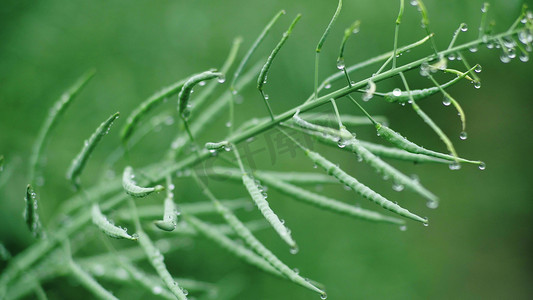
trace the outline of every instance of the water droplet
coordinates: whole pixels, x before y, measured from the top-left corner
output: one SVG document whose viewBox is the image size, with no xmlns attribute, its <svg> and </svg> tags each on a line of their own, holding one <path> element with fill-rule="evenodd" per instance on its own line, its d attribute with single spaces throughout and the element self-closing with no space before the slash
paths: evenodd
<svg viewBox="0 0 533 300">
<path fill-rule="evenodd" d="M 199 86 L 205 86 L 206 84 L 206 82 L 205 81 L 201 81 L 197 84 L 199 84 Z"/>
<path fill-rule="evenodd" d="M 476 73 L 480 73 L 482 70 L 482 69 L 481 65 L 477 65 L 474 70 Z"/>
<path fill-rule="evenodd" d="M 299 252 L 299 248 L 296 246 L 292 247 L 291 246 L 290 253 L 294 255 L 298 253 Z"/>
<path fill-rule="evenodd" d="M 393 95 L 397 97 L 400 96 L 401 96 L 401 90 L 399 88 L 395 88 L 393 91 Z"/>
<path fill-rule="evenodd" d="M 411 0 L 410 3 L 412 6 L 417 6 L 418 5 L 418 1 L 416 0 Z"/>
<path fill-rule="evenodd" d="M 518 37 L 519 41 L 523 44 L 528 44 L 528 34 L 526 30 L 525 30 L 518 32 Z"/>
<path fill-rule="evenodd" d="M 506 37 L 504 37 L 502 38 L 504 46 L 508 48 L 514 48 L 516 45 L 514 40 L 510 38 Z"/>
<path fill-rule="evenodd" d="M 459 163 L 458 162 L 454 162 L 450 164 L 449 167 L 450 170 L 459 170 L 461 167 Z"/>
<path fill-rule="evenodd" d="M 328 83 L 323 87 L 326 89 L 330 89 L 332 85 L 329 83 Z"/>
<path fill-rule="evenodd" d="M 320 296 L 321 299 L 323 300 L 327 299 L 327 294 L 326 293 L 322 293 Z"/>
<path fill-rule="evenodd" d="M 528 62 L 529 60 L 529 56 L 528 54 L 523 52 L 523 54 L 522 52 L 519 56 L 520 61 L 524 62 Z"/>
<path fill-rule="evenodd" d="M 427 201 L 426 206 L 431 209 L 436 209 L 438 207 L 439 203 L 438 201 L 430 200 L 431 201 Z"/>
<path fill-rule="evenodd" d="M 486 1 L 485 4 L 484 2 L 481 9 L 482 13 L 486 13 L 488 9 L 489 5 Z"/>
<path fill-rule="evenodd" d="M 508 56 L 510 59 L 514 59 L 516 56 L 516 52 L 514 48 L 509 48 L 508 51 Z"/>
<path fill-rule="evenodd" d="M 469 48 L 469 51 L 473 53 L 477 52 L 478 50 L 477 46 L 473 46 Z"/>
<path fill-rule="evenodd" d="M 500 60 L 504 63 L 509 63 L 511 60 L 509 56 L 505 53 L 502 53 L 500 56 Z"/>
<path fill-rule="evenodd" d="M 225 123 L 225 126 L 229 128 L 230 127 L 232 126 L 232 123 L 229 121 Z"/>
<path fill-rule="evenodd" d="M 337 67 L 339 70 L 343 70 L 345 68 L 345 64 L 344 59 L 339 59 L 337 62 Z"/>
<path fill-rule="evenodd" d="M 188 290 L 184 289 L 182 289 L 183 294 L 186 296 L 189 294 Z"/>
<path fill-rule="evenodd" d="M 492 43 L 487 43 L 487 45 L 486 45 L 488 49 L 493 49 L 494 48 L 494 44 Z"/>
<path fill-rule="evenodd" d="M 392 187 L 394 191 L 401 192 L 404 188 L 404 186 L 403 185 L 398 183 L 394 183 Z"/>
<path fill-rule="evenodd" d="M 462 140 L 466 140 L 467 138 L 467 133 L 464 131 L 463 130 L 460 134 L 460 139 Z"/>
<path fill-rule="evenodd" d="M 442 105 L 449 106 L 451 103 L 451 99 L 447 96 L 445 95 L 442 102 L 444 104 Z"/>
<path fill-rule="evenodd" d="M 294 273 L 299 274 L 299 272 L 300 272 L 298 268 L 294 268 L 293 271 Z"/>
<path fill-rule="evenodd" d="M 483 162 L 481 162 L 478 167 L 480 170 L 485 170 L 486 168 L 486 164 Z"/>
<path fill-rule="evenodd" d="M 402 225 L 398 228 L 402 231 L 406 231 L 407 230 L 407 226 L 406 225 Z"/>
<path fill-rule="evenodd" d="M 98 277 L 103 276 L 105 273 L 105 267 L 100 264 L 97 264 L 93 265 L 93 273 Z"/>
<path fill-rule="evenodd" d="M 237 90 L 234 89 L 230 92 L 234 95 L 236 95 L 238 93 Z"/>
<path fill-rule="evenodd" d="M 314 170 L 315 169 L 318 167 L 315 163 L 313 166 Z"/>
<path fill-rule="evenodd" d="M 225 80 L 225 76 L 222 75 L 218 77 L 217 80 L 218 82 L 222 84 L 223 83 L 224 83 L 226 79 Z"/>
<path fill-rule="evenodd" d="M 428 227 L 429 225 L 429 223 L 425 222 L 427 223 L 423 223 L 423 226 Z M 426 220 L 427 222 L 427 217 Z"/>
<path fill-rule="evenodd" d="M 456 60 L 454 59 L 456 58 L 455 53 L 454 55 L 453 53 L 449 55 L 448 58 L 450 61 Z"/>
<path fill-rule="evenodd" d="M 264 94 L 264 99 L 267 100 L 269 99 L 269 95 L 268 94 Z"/>
<path fill-rule="evenodd" d="M 340 148 L 345 148 L 346 146 L 346 145 L 345 141 L 341 139 L 340 141 L 339 139 L 338 146 Z"/>
<path fill-rule="evenodd" d="M 462 32 L 466 32 L 468 29 L 468 25 L 466 23 L 462 23 L 460 27 L 460 28 Z"/>
</svg>

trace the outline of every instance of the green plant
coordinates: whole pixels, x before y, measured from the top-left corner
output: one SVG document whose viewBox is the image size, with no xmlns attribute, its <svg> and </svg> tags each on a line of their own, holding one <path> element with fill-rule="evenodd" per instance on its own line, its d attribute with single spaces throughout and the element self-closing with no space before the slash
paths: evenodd
<svg viewBox="0 0 533 300">
<path fill-rule="evenodd" d="M 327 78 L 320 86 L 316 83 L 314 92 L 306 102 L 283 113 L 275 115 L 268 104 L 271 100 L 262 93 L 268 70 L 274 57 L 288 37 L 290 29 L 269 57 L 260 72 L 257 66 L 238 79 L 236 74 L 229 89 L 202 111 L 200 101 L 186 114 L 188 97 L 194 102 L 195 95 L 190 94 L 194 85 L 202 85 L 202 81 L 222 75 L 208 71 L 179 82 L 144 102 L 129 119 L 128 124 L 142 124 L 153 104 L 178 93 L 180 117 L 184 119 L 183 132 L 172 145 L 166 158 L 155 164 L 140 168 L 138 185 L 131 181 L 132 169 L 125 167 L 123 184 L 118 180 L 103 183 L 81 191 L 79 195 L 65 201 L 65 208 L 58 210 L 58 216 L 71 215 L 72 222 L 62 227 L 53 222 L 44 226 L 45 235 L 26 251 L 13 258 L 1 278 L 2 292 L 9 297 L 16 298 L 33 290 L 40 292 L 39 283 L 59 274 L 70 274 L 98 296 L 106 298 L 112 296 L 86 272 L 94 268 L 98 257 L 86 258 L 84 264 L 70 259 L 84 244 L 76 238 L 84 229 L 92 230 L 91 221 L 109 235 L 118 236 L 116 229 L 101 213 L 97 206 L 88 207 L 90 203 L 99 203 L 104 213 L 116 208 L 128 223 L 135 224 L 140 246 L 159 276 L 154 278 L 136 271 L 130 249 L 109 250 L 111 254 L 105 262 L 122 267 L 128 274 L 119 283 L 123 284 L 134 277 L 154 294 L 164 297 L 186 298 L 186 293 L 176 286 L 176 282 L 165 267 L 162 255 L 144 231 L 148 226 L 140 223 L 139 203 L 133 203 L 130 208 L 123 205 L 130 199 L 128 195 L 143 196 L 163 189 L 158 183 L 165 181 L 169 191 L 177 171 L 183 176 L 192 176 L 215 207 L 211 212 L 219 213 L 238 237 L 246 242 L 246 246 L 236 244 L 221 231 L 207 224 L 182 206 L 183 218 L 178 218 L 178 223 L 187 223 L 196 229 L 196 233 L 204 235 L 260 269 L 290 280 L 325 296 L 321 285 L 306 280 L 279 260 L 275 255 L 256 239 L 250 230 L 197 177 L 193 167 L 217 154 L 224 160 L 223 152 L 230 150 L 236 157 L 244 184 L 265 215 L 282 236 L 288 236 L 286 228 L 269 207 L 265 197 L 249 173 L 290 195 L 297 193 L 299 187 L 292 187 L 283 180 L 261 175 L 260 171 L 247 171 L 240 161 L 236 145 L 272 128 L 291 127 L 340 148 L 352 150 L 378 171 L 394 179 L 396 188 L 401 189 L 405 186 L 419 191 L 434 205 L 436 198 L 417 183 L 379 159 L 380 155 L 414 161 L 430 161 L 448 163 L 455 170 L 460 162 L 477 164 L 484 169 L 483 162 L 465 160 L 458 156 L 450 140 L 416 103 L 420 94 L 426 97 L 435 92 L 441 92 L 460 110 L 464 128 L 464 114 L 455 100 L 448 95 L 431 74 L 437 72 L 449 72 L 457 75 L 452 84 L 470 75 L 475 85 L 480 84 L 473 71 L 479 66 L 470 67 L 463 58 L 465 71 L 447 69 L 445 57 L 461 55 L 461 51 L 483 44 L 499 43 L 504 51 L 504 61 L 514 55 L 510 49 L 524 49 L 520 56 L 528 55 L 526 49 L 531 47 L 532 21 L 525 10 L 509 30 L 501 34 L 486 33 L 482 24 L 478 39 L 458 46 L 453 46 L 459 30 L 446 50 L 437 51 L 424 6 L 419 0 L 414 3 L 421 10 L 427 37 L 406 47 L 397 47 L 397 39 L 404 7 L 402 1 L 397 23 L 393 51 L 346 68 L 340 59 L 338 64 L 342 71 Z M 350 94 L 363 91 L 366 101 L 376 94 L 376 83 L 399 75 L 404 83 L 404 89 L 381 94 L 390 99 L 402 97 L 441 138 L 447 145 L 451 155 L 427 150 L 405 139 L 398 133 L 377 121 Z M 228 105 L 232 106 L 235 94 L 259 74 L 258 87 L 268 108 L 271 118 L 234 130 L 235 120 L 229 118 L 230 135 L 220 135 L 216 145 L 210 144 L 202 149 L 194 139 L 209 127 L 209 122 Z M 370 120 L 369 124 L 375 125 L 379 135 L 396 147 L 391 149 L 367 146 L 346 130 L 345 118 L 338 111 L 335 101 L 347 95 Z M 376 193 L 316 152 L 312 152 L 300 145 L 313 162 L 323 168 L 337 180 L 388 209 L 426 224 L 427 220 L 409 212 Z M 372 212 L 357 211 L 352 207 L 338 204 L 320 195 L 308 195 L 309 200 L 320 207 L 366 219 L 401 224 L 406 221 Z M 327 103 L 332 103 L 338 128 L 320 126 L 306 120 L 304 113 Z M 433 54 L 397 67 L 396 56 L 427 41 L 431 41 Z M 421 67 L 422 75 L 428 77 L 435 86 L 424 90 L 411 90 L 403 73 Z M 382 67 L 371 77 L 352 84 L 349 74 L 364 66 L 382 61 Z M 27 191 L 27 221 L 32 231 L 37 232 L 36 198 L 29 185 Z M 164 205 L 157 206 L 160 215 L 146 217 L 150 222 L 163 216 L 163 220 L 174 219 L 173 209 L 167 198 Z M 135 133 L 135 127 L 127 124 L 122 132 L 125 160 Z M 347 86 L 325 95 L 318 96 L 330 82 L 346 78 Z M 32 161 L 38 162 L 42 152 L 42 145 L 52 125 L 46 125 L 43 136 L 37 143 Z M 319 50 L 335 18 L 333 18 L 317 48 L 317 71 Z M 54 124 L 57 113 L 54 107 L 46 124 Z M 158 227 L 171 232 L 174 226 L 172 222 Z M 328 177 L 312 177 L 314 181 L 332 182 Z M 30 171 L 30 183 L 34 181 L 35 162 Z M 63 253 L 67 253 L 68 268 L 64 268 Z M 80 157 L 84 163 L 93 147 Z M 250 55 L 246 55 L 239 67 L 241 71 Z M 305 182 L 305 174 L 291 174 Z M 524 45 L 508 42 L 517 37 Z M 186 146 L 196 146 L 196 151 L 187 152 Z M 295 242 L 288 238 L 288 244 L 295 250 Z M 340 58 L 348 39 L 344 38 Z M 149 189 L 140 187 L 157 185 Z M 57 107 L 62 107 L 63 97 Z M 389 62 L 393 66 L 386 71 Z M 136 240 L 133 235 L 127 237 Z"/>
</svg>

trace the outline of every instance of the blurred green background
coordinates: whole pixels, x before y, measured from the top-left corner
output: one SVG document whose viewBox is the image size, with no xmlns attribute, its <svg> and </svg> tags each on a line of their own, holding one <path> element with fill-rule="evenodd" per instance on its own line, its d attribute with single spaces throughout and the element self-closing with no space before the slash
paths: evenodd
<svg viewBox="0 0 533 300">
<path fill-rule="evenodd" d="M 0 5 L 0 151 L 5 157 L 7 164 L 0 179 L 10 179 L 0 190 L 0 238 L 14 255 L 33 242 L 22 217 L 29 154 L 39 128 L 51 105 L 68 86 L 87 69 L 96 68 L 97 75 L 70 108 L 55 131 L 48 147 L 44 186 L 40 188 L 40 210 L 45 224 L 60 203 L 74 193 L 64 178 L 68 164 L 97 125 L 113 112 L 120 110 L 122 117 L 91 158 L 83 178 L 86 185 L 99 181 L 103 163 L 109 153 L 119 145 L 118 130 L 132 109 L 156 90 L 188 75 L 221 65 L 235 36 L 244 37 L 241 56 L 271 17 L 282 8 L 287 11 L 252 60 L 263 61 L 297 12 L 304 16 L 274 62 L 266 86 L 274 111 L 279 113 L 303 101 L 312 92 L 314 49 L 336 6 L 336 1 L 311 2 L 303 0 L 281 1 L 49 1 L 3 0 Z M 449 89 L 467 113 L 468 140 L 459 140 L 460 125 L 455 110 L 442 106 L 440 94 L 420 104 L 452 138 L 461 156 L 483 160 L 488 164 L 485 171 L 466 165 L 459 171 L 450 171 L 446 166 L 393 163 L 408 174 L 416 173 L 424 184 L 442 199 L 437 210 L 429 210 L 421 198 L 410 192 L 396 192 L 368 167 L 340 150 L 316 146 L 320 151 L 385 196 L 430 219 L 429 228 L 410 222 L 405 233 L 396 227 L 353 220 L 299 204 L 273 191 L 268 193 L 273 208 L 285 219 L 300 247 L 299 255 L 292 255 L 270 229 L 257 235 L 291 267 L 297 267 L 302 274 L 326 285 L 329 299 L 529 299 L 533 296 L 532 273 L 532 164 L 533 92 L 532 65 L 515 60 L 506 65 L 499 61 L 499 51 L 482 48 L 476 53 L 467 53 L 470 63 L 482 64 L 482 88 L 478 90 L 465 81 Z M 264 274 L 244 264 L 209 242 L 199 239 L 194 245 L 166 259 L 173 275 L 223 283 L 234 299 L 318 299 L 316 295 L 295 285 Z M 346 62 L 351 64 L 391 50 L 398 1 L 347 1 L 323 51 L 320 72 L 321 79 L 335 71 L 335 59 L 344 28 L 356 19 L 361 20 L 361 32 L 347 45 Z M 439 49 L 447 46 L 453 32 L 462 21 L 471 29 L 459 37 L 458 44 L 476 37 L 482 1 L 434 1 L 426 0 Z M 410 109 L 373 99 L 367 106 L 371 113 L 387 115 L 392 127 L 421 145 L 441 151 L 446 151 L 438 139 Z M 178 129 L 166 126 L 131 153 L 134 166 L 144 166 L 159 159 Z M 253 158 L 259 168 L 313 171 L 311 163 L 300 154 L 278 153 L 274 165 L 264 151 Z M 522 0 L 491 1 L 489 17 L 496 20 L 495 31 L 505 31 L 519 13 Z M 238 124 L 251 116 L 266 116 L 259 94 L 252 86 L 242 91 L 244 103 L 237 106 Z M 417 11 L 408 5 L 400 33 L 400 44 L 406 44 L 424 37 Z M 43 285 L 51 300 L 92 295 L 74 289 L 74 282 L 57 280 Z M 351 192 L 330 186 L 317 188 L 332 196 L 370 208 L 376 208 Z M 177 201 L 191 202 L 204 198 L 188 181 L 177 182 Z M 221 198 L 244 196 L 244 190 L 238 185 L 213 182 L 212 186 Z M 221 120 L 199 141 L 218 140 L 225 134 Z M 407 75 L 412 87 L 426 87 L 431 83 L 415 71 Z M 400 57 L 399 64 L 431 51 L 427 46 Z M 401 85 L 397 78 L 378 84 L 378 91 L 387 91 Z M 377 142 L 372 128 L 357 128 L 357 136 Z M 117 296 L 145 299 L 151 295 L 133 295 L 115 286 Z M 359 113 L 346 101 L 338 101 L 342 113 Z M 370 76 L 378 65 L 354 75 L 354 80 Z M 264 150 L 263 139 L 258 137 L 252 146 Z M 259 214 L 253 210 L 242 215 L 258 219 Z M 455 60 L 449 66 L 463 68 Z"/>
</svg>

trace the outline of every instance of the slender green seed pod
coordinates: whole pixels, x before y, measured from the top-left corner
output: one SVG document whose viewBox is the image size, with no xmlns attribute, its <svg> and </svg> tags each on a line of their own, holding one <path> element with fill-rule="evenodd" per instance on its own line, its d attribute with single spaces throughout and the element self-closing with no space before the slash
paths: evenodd
<svg viewBox="0 0 533 300">
<path fill-rule="evenodd" d="M 432 193 L 421 185 L 418 181 L 407 176 L 381 159 L 363 146 L 353 135 L 351 139 L 343 140 L 340 136 L 352 135 L 345 130 L 339 130 L 337 134 L 333 136 L 318 132 L 305 132 L 315 137 L 318 141 L 335 146 L 340 146 L 341 148 L 349 150 L 356 154 L 376 171 L 386 177 L 390 177 L 394 182 L 395 188 L 400 190 L 405 187 L 414 191 L 430 201 L 437 202 L 438 198 Z M 346 131 L 343 135 L 342 131 Z"/>
<path fill-rule="evenodd" d="M 27 185 L 25 200 L 25 206 L 24 217 L 27 225 L 29 229 L 36 238 L 42 234 L 42 230 L 41 225 L 37 211 L 38 207 L 38 203 L 36 198 L 36 194 L 31 184 Z"/>
<path fill-rule="evenodd" d="M 337 200 L 321 195 L 314 193 L 278 179 L 267 175 L 256 175 L 256 177 L 261 179 L 265 184 L 298 201 L 340 214 L 349 216 L 355 218 L 369 221 L 382 222 L 396 224 L 405 224 L 403 220 L 392 217 L 386 216 L 376 212 L 349 205 Z"/>
<path fill-rule="evenodd" d="M 194 86 L 203 81 L 210 80 L 218 77 L 221 82 L 224 78 L 222 73 L 216 72 L 215 73 L 215 69 L 196 74 L 188 78 L 184 84 L 178 95 L 178 110 L 179 114 L 183 116 L 187 116 L 187 107 L 189 98 Z"/>
<path fill-rule="evenodd" d="M 249 60 L 251 56 L 255 51 L 274 25 L 281 15 L 285 14 L 285 10 L 282 10 L 277 13 L 265 27 L 261 33 L 258 37 L 254 42 L 242 60 L 236 70 L 233 77 L 230 88 L 232 91 L 232 93 L 236 93 L 237 89 L 235 84 L 246 64 Z"/>
<path fill-rule="evenodd" d="M 394 203 L 388 200 L 368 187 L 349 175 L 337 166 L 317 153 L 306 149 L 306 155 L 317 165 L 326 170 L 328 174 L 334 177 L 342 183 L 349 187 L 365 198 L 379 205 L 388 210 L 410 219 L 424 223 L 427 223 L 427 220 L 414 214 Z"/>
<path fill-rule="evenodd" d="M 340 132 L 337 130 L 332 128 L 316 125 L 308 122 L 299 117 L 297 113 L 296 115 L 294 115 L 292 119 L 295 123 L 297 125 L 303 128 L 311 130 L 320 132 L 331 135 L 337 135 L 342 134 L 338 137 L 343 140 L 348 140 L 352 138 L 352 134 L 347 131 L 344 131 Z"/>
<path fill-rule="evenodd" d="M 345 29 L 343 39 L 340 46 L 339 55 L 337 61 L 337 65 L 345 63 L 344 62 L 344 56 L 345 46 L 348 40 L 351 35 L 358 32 L 359 30 L 360 22 L 361 21 L 357 20 L 349 27 Z"/>
<path fill-rule="evenodd" d="M 91 210 L 92 218 L 92 222 L 103 232 L 107 235 L 114 238 L 121 239 L 137 240 L 137 237 L 134 235 L 129 235 L 125 229 L 121 227 L 116 226 L 103 215 L 98 204 L 94 203 Z"/>
<path fill-rule="evenodd" d="M 263 194 L 262 194 L 254 180 L 247 174 L 243 174 L 242 179 L 244 185 L 248 191 L 257 206 L 267 221 L 271 224 L 274 229 L 287 244 L 293 249 L 297 249 L 297 246 L 295 242 L 292 238 L 289 230 L 283 223 L 270 207 L 268 202 Z"/>
<path fill-rule="evenodd" d="M 283 34 L 282 38 L 273 50 L 267 60 L 260 72 L 257 82 L 257 86 L 258 90 L 262 91 L 267 79 L 267 75 L 273 61 L 273 60 L 284 44 L 289 37 L 294 27 L 301 17 L 299 13 L 289 27 L 287 31 Z"/>
<path fill-rule="evenodd" d="M 393 145 L 399 148 L 412 153 L 425 155 L 446 160 L 451 161 L 468 163 L 477 165 L 484 166 L 484 162 L 480 161 L 476 161 L 464 159 L 451 155 L 441 153 L 426 149 L 408 140 L 404 137 L 398 133 L 387 127 L 382 124 L 377 124 L 376 127 L 378 135 L 379 136 Z"/>
<path fill-rule="evenodd" d="M 338 0 L 338 5 L 334 14 L 321 38 L 318 43 L 315 51 L 318 52 L 320 52 L 323 45 L 324 44 L 327 37 L 328 36 L 334 22 L 335 22 L 339 15 L 342 8 L 342 0 Z"/>
<path fill-rule="evenodd" d="M 374 154 L 382 158 L 387 158 L 405 161 L 409 161 L 415 163 L 434 163 L 451 164 L 453 161 L 453 156 L 447 155 L 451 159 L 447 160 L 422 154 L 413 153 L 405 151 L 401 149 L 389 147 L 364 141 L 359 141 L 364 147 Z M 446 154 L 440 154 L 446 156 Z"/>
<path fill-rule="evenodd" d="M 67 180 L 68 178 L 77 189 L 81 183 L 79 178 L 87 161 L 94 150 L 104 135 L 106 135 L 114 121 L 120 116 L 118 112 L 111 116 L 98 127 L 88 140 L 86 140 L 82 149 L 78 155 L 72 162 L 67 172 Z"/>
<path fill-rule="evenodd" d="M 167 231 L 172 231 L 176 228 L 177 222 L 177 215 L 178 215 L 176 206 L 174 200 L 174 196 L 173 192 L 174 186 L 172 183 L 170 176 L 167 176 L 167 195 L 164 202 L 164 213 L 163 220 L 156 221 L 155 224 L 159 229 Z"/>
<path fill-rule="evenodd" d="M 126 123 L 123 127 L 121 133 L 121 140 L 125 146 L 139 123 L 142 119 L 148 115 L 148 113 L 156 107 L 166 99 L 180 92 L 186 80 L 184 79 L 166 87 L 152 95 L 146 100 L 136 107 L 126 120 Z"/>
<path fill-rule="evenodd" d="M 201 234 L 243 261 L 267 273 L 283 278 L 285 277 L 266 260 L 247 248 L 238 243 L 237 243 L 218 231 L 216 227 L 207 224 L 194 217 L 184 213 L 184 219 Z"/>
<path fill-rule="evenodd" d="M 287 278 L 293 282 L 325 296 L 325 292 L 321 290 L 303 278 L 281 261 L 257 239 L 250 231 L 232 212 L 219 203 L 215 202 L 216 207 L 219 212 L 242 240 L 260 256 L 270 263 L 273 267 L 283 274 Z"/>
<path fill-rule="evenodd" d="M 65 92 L 62 95 L 58 101 L 51 108 L 46 119 L 41 127 L 30 158 L 30 181 L 33 185 L 34 176 L 40 162 L 42 153 L 50 132 L 57 123 L 60 118 L 85 85 L 94 77 L 95 71 L 92 70 L 87 72 L 78 79 L 76 83 Z"/>
<path fill-rule="evenodd" d="M 134 175 L 132 166 L 127 166 L 124 170 L 122 180 L 122 184 L 124 189 L 126 193 L 134 197 L 139 197 L 137 198 L 145 197 L 150 194 L 154 192 L 159 192 L 165 188 L 161 185 L 157 185 L 153 187 L 141 187 L 136 184 L 134 180 Z"/>
<path fill-rule="evenodd" d="M 340 117 L 344 126 L 349 127 L 354 127 L 368 125 L 374 125 L 367 117 L 363 116 L 345 115 L 341 114 Z M 302 114 L 302 117 L 318 125 L 326 125 L 326 126 L 334 124 L 333 121 L 336 117 L 331 114 Z M 388 119 L 384 116 L 373 116 L 375 121 L 384 123 L 388 123 Z"/>
<path fill-rule="evenodd" d="M 468 71 L 463 73 L 459 76 L 441 85 L 425 89 L 411 90 L 411 95 L 414 101 L 426 98 L 443 90 L 451 86 L 467 76 Z M 382 96 L 387 101 L 393 103 L 406 103 L 410 101 L 410 97 L 408 91 L 402 91 L 399 93 L 396 91 L 392 91 L 384 94 L 375 93 L 375 95 Z"/>
<path fill-rule="evenodd" d="M 154 245 L 148 236 L 148 235 L 138 228 L 139 234 L 139 241 L 141 246 L 145 252 L 151 264 L 157 272 L 167 287 L 179 300 L 183 300 L 187 299 L 187 298 L 183 291 L 179 286 L 177 282 L 173 279 L 171 275 L 167 269 L 164 262 L 164 256 L 160 252 Z"/>
<path fill-rule="evenodd" d="M 438 89 L 444 96 L 447 99 L 453 104 L 457 111 L 461 121 L 462 128 L 462 132 L 465 132 L 466 126 L 466 117 L 464 111 L 458 102 L 448 93 L 441 87 L 439 86 L 437 81 L 434 79 L 432 75 L 428 73 L 428 78 L 436 85 Z"/>
<path fill-rule="evenodd" d="M 71 273 L 78 281 L 82 285 L 88 290 L 92 292 L 97 298 L 104 299 L 114 299 L 119 300 L 114 295 L 99 284 L 96 280 L 73 261 L 71 260 L 69 265 Z"/>
</svg>

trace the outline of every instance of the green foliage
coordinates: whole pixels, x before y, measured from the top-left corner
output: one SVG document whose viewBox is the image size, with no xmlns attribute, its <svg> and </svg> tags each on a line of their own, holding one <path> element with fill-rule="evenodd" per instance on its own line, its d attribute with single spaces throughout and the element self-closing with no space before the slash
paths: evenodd
<svg viewBox="0 0 533 300">
<path fill-rule="evenodd" d="M 421 14 L 426 37 L 406 46 L 398 47 L 399 31 L 405 8 L 402 0 L 396 24 L 392 51 L 350 66 L 344 64 L 353 54 L 347 47 L 347 40 L 360 26 L 358 20 L 345 30 L 337 62 L 338 70 L 318 85 L 319 55 L 341 12 L 342 0 L 316 47 L 314 86 L 311 96 L 275 115 L 270 105 L 281 105 L 281 101 L 270 99 L 263 91 L 269 72 L 273 71 L 274 59 L 301 18 L 298 14 L 268 57 L 241 75 L 251 58 L 284 11 L 275 15 L 246 53 L 226 85 L 213 84 L 201 89 L 207 80 L 216 79 L 223 84 L 238 53 L 242 38 L 236 38 L 221 71 L 210 70 L 192 75 L 157 92 L 133 109 L 119 135 L 123 145 L 110 155 L 105 171 L 114 172 L 123 168 L 122 180 L 105 177 L 94 186 L 81 189 L 80 176 L 96 146 L 120 114 L 114 114 L 98 127 L 71 164 L 66 176 L 76 188 L 75 195 L 63 201 L 61 207 L 41 225 L 34 186 L 50 133 L 74 98 L 95 73 L 87 73 L 54 104 L 41 129 L 30 157 L 29 182 L 26 189 L 25 221 L 31 232 L 41 238 L 11 258 L 4 244 L 0 244 L 2 258 L 10 261 L 0 276 L 0 298 L 19 298 L 31 293 L 44 295 L 42 285 L 60 276 L 71 276 L 96 297 L 110 299 L 118 298 L 96 280 L 113 282 L 112 287 L 126 286 L 135 292 L 142 290 L 157 297 L 187 299 L 188 292 L 183 288 L 189 286 L 191 291 L 218 297 L 228 287 L 191 279 L 175 279 L 173 265 L 165 263 L 164 252 L 184 245 L 184 239 L 163 239 L 168 234 L 195 239 L 201 236 L 215 243 L 246 263 L 276 277 L 294 283 L 326 299 L 325 287 L 303 277 L 275 254 L 268 242 L 263 242 L 253 233 L 267 222 L 296 255 L 298 249 L 290 231 L 273 209 L 281 197 L 267 197 L 266 188 L 270 187 L 288 197 L 330 212 L 366 221 L 405 226 L 410 220 L 428 225 L 428 219 L 403 208 L 411 203 L 400 204 L 363 182 L 367 179 L 351 174 L 350 161 L 336 158 L 337 164 L 327 159 L 321 148 L 312 149 L 294 137 L 294 131 L 308 139 L 350 151 L 382 176 L 391 179 L 395 190 L 401 191 L 404 187 L 427 200 L 429 208 L 436 208 L 437 196 L 415 179 L 388 163 L 383 158 L 413 162 L 430 162 L 449 165 L 451 169 L 458 169 L 460 163 L 474 164 L 484 169 L 484 162 L 460 158 L 454 145 L 437 123 L 418 106 L 417 102 L 439 92 L 456 107 L 461 119 L 461 138 L 466 138 L 464 109 L 446 90 L 467 79 L 479 86 L 478 65 L 470 66 L 462 54 L 465 50 L 484 45 L 500 44 L 504 62 L 515 57 L 518 50 L 523 62 L 532 48 L 533 22 L 531 14 L 525 10 L 506 32 L 496 34 L 485 28 L 488 5 L 484 5 L 479 35 L 476 39 L 456 45 L 459 34 L 466 26 L 460 25 L 446 50 L 437 50 L 435 34 L 429 29 L 429 13 L 422 1 L 411 1 Z M 262 135 L 282 132 L 291 146 L 301 149 L 314 165 L 326 171 L 327 175 L 296 170 L 258 170 L 240 154 L 239 147 Z M 386 118 L 373 115 L 354 98 L 354 93 L 362 93 L 365 102 L 378 95 L 390 103 L 410 104 L 414 111 L 446 145 L 449 154 L 427 149 L 407 139 L 385 124 Z M 224 193 L 204 182 L 215 178 L 239 181 L 242 187 L 228 189 L 234 197 L 242 197 L 245 189 L 266 221 L 262 223 L 243 222 L 234 210 L 249 206 L 250 199 L 221 201 L 215 196 Z M 268 118 L 256 119 L 244 110 L 234 114 L 237 93 L 255 78 L 268 113 Z M 308 188 L 319 184 L 346 187 L 387 211 L 376 211 L 344 203 L 334 193 L 323 195 Z M 357 137 L 347 127 L 374 125 L 379 136 L 394 147 L 388 147 Z M 419 71 L 433 85 L 411 90 L 405 74 L 412 70 Z M 170 119 L 178 136 L 168 145 L 169 138 L 159 136 L 158 127 Z M 212 123 L 230 104 L 229 134 Z M 404 86 L 387 93 L 376 92 L 378 84 L 386 86 L 387 79 L 400 79 Z M 135 151 L 150 146 L 167 151 L 166 155 L 148 155 L 149 163 Z M 382 66 L 370 76 L 352 82 L 360 69 L 382 62 Z M 447 68 L 450 55 L 461 58 L 465 71 Z M 334 114 L 309 115 L 311 111 L 329 103 L 333 105 Z M 347 97 L 365 117 L 354 115 L 339 102 Z M 104 232 L 103 239 L 108 251 L 98 248 L 103 243 L 87 238 L 96 230 Z M 136 234 L 129 235 L 125 228 L 115 225 L 111 219 L 135 226 Z M 430 39 L 432 54 L 427 55 L 416 52 Z M 406 62 L 397 58 L 411 49 L 417 56 Z M 456 76 L 442 85 L 435 78 L 444 74 Z M 212 225 L 209 213 L 216 213 L 223 224 Z M 145 121 L 160 106 L 155 125 Z M 204 201 L 193 193 L 198 187 L 209 201 Z M 176 107 L 183 124 L 173 124 Z M 117 242 L 117 251 L 108 237 L 130 240 Z M 125 272 L 125 276 L 110 273 L 113 266 Z M 318 93 L 330 88 L 332 84 L 339 86 L 320 97 Z M 98 271 L 99 264 L 105 264 L 108 270 L 102 274 Z M 221 162 L 240 168 L 208 165 Z M 147 261 L 154 270 L 142 268 L 142 261 Z M 166 189 L 167 193 L 162 202 L 158 193 Z M 0 156 L 0 170 L 4 163 L 4 156 Z M 179 255 L 171 255 L 172 260 L 183 258 Z M 78 258 L 86 250 L 89 257 Z M 252 99 L 245 99 L 247 105 L 253 105 Z M 233 126 L 236 121 L 243 123 L 240 127 Z M 183 203 L 187 196 L 193 203 Z M 174 104 L 167 107 L 165 98 Z M 283 128 L 294 129 L 289 134 Z M 198 95 L 192 89 L 202 90 Z M 174 191 L 174 183 L 180 184 Z"/>
</svg>

